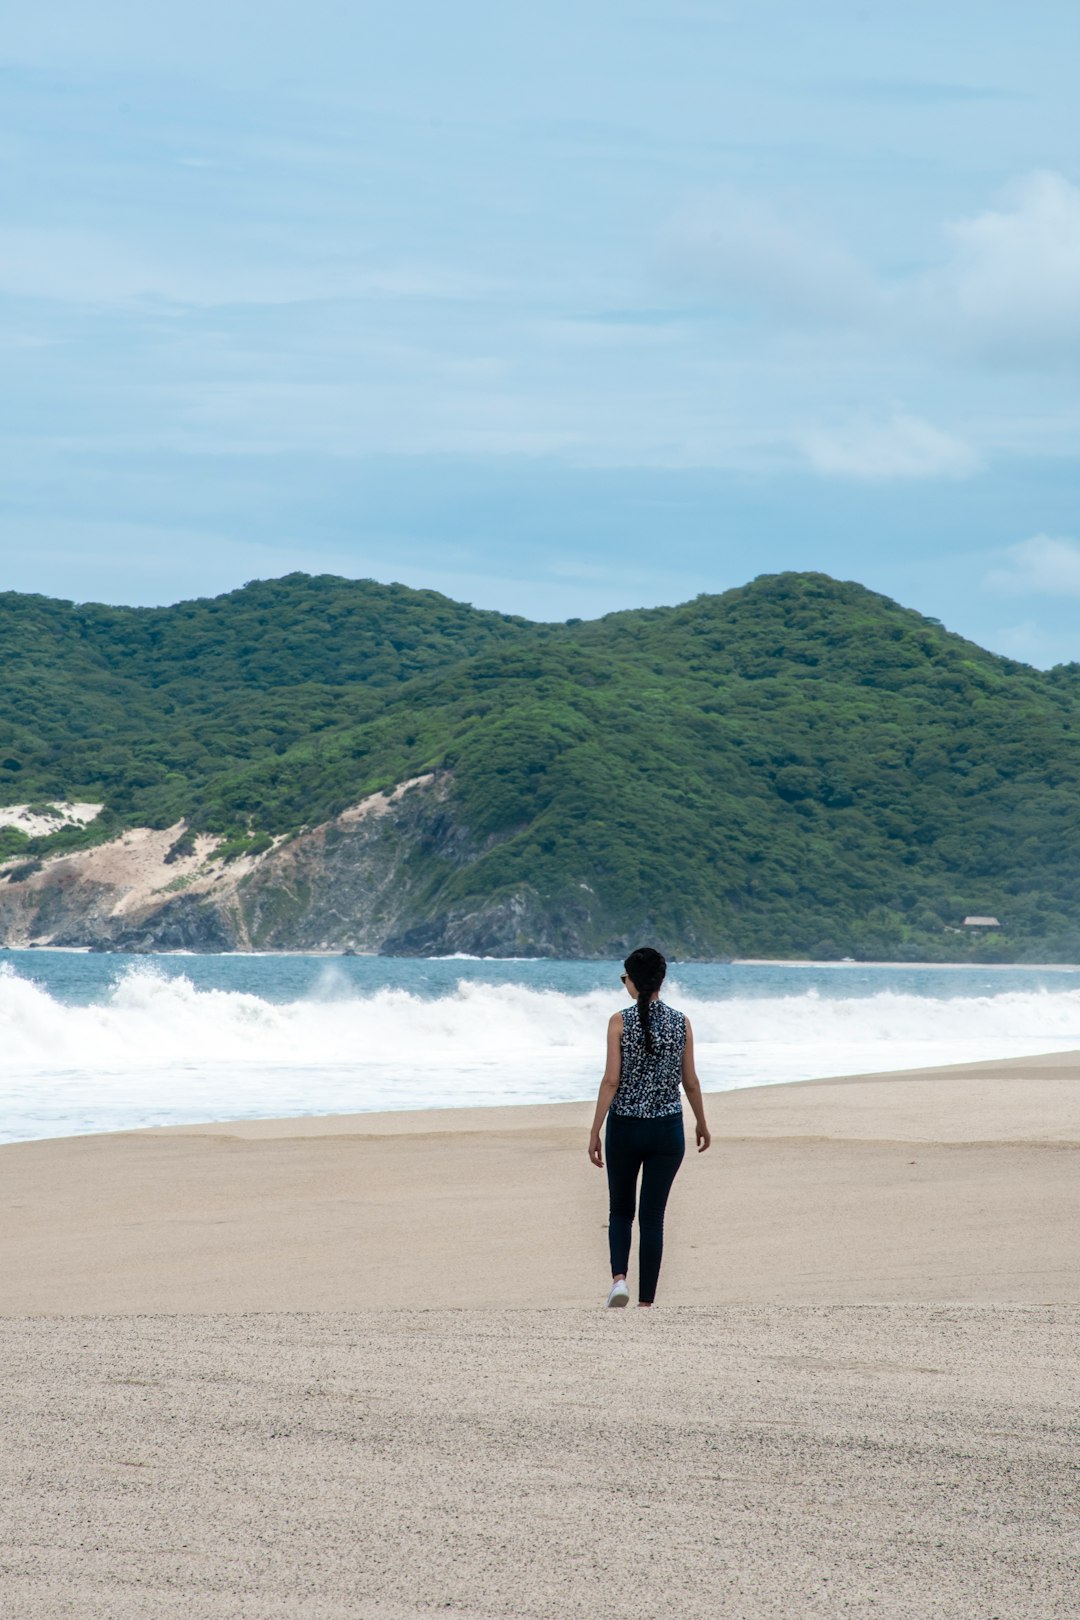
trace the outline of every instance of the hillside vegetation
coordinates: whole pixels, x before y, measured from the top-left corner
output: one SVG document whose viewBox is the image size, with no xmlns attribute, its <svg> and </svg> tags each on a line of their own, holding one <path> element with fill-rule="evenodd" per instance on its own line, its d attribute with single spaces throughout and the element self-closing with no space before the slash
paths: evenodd
<svg viewBox="0 0 1080 1620">
<path fill-rule="evenodd" d="M 11 594 L 0 597 L 0 645 L 6 676 L 0 744 L 0 801 L 14 803 L 64 797 L 106 801 L 100 823 L 25 844 L 12 833 L 0 853 L 47 853 L 129 825 L 188 826 L 223 834 L 234 851 L 322 821 L 366 794 L 433 770 L 450 783 L 443 816 L 461 836 L 423 835 L 410 855 L 413 914 L 404 945 L 420 951 L 462 942 L 450 923 L 509 905 L 547 919 L 568 948 L 603 953 L 644 931 L 679 955 L 1080 958 L 1080 667 L 1041 672 L 991 654 L 863 587 L 814 574 L 783 574 L 683 605 L 540 626 L 401 587 L 297 575 L 157 611 L 85 606 Z M 998 915 L 1005 932 L 979 941 L 951 932 L 969 912 Z"/>
</svg>

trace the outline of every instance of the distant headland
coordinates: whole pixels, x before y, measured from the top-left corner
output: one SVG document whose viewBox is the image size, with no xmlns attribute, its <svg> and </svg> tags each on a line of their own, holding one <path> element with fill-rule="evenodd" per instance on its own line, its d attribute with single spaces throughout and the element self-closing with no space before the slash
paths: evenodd
<svg viewBox="0 0 1080 1620">
<path fill-rule="evenodd" d="M 162 609 L 121 608 L 0 594 L 5 687 L 0 713 L 0 945 L 86 945 L 109 949 L 332 949 L 404 954 L 611 956 L 646 937 L 682 958 L 797 957 L 891 961 L 1074 961 L 1080 958 L 1080 665 L 1040 671 L 988 652 L 863 586 L 814 573 L 783 573 L 683 604 L 552 625 L 475 609 L 433 592 L 301 573 Z"/>
</svg>

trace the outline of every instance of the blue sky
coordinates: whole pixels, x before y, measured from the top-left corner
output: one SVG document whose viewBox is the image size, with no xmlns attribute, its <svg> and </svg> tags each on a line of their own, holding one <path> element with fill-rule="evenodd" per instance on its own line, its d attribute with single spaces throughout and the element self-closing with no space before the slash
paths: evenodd
<svg viewBox="0 0 1080 1620">
<path fill-rule="evenodd" d="M 297 568 L 429 585 L 476 604 L 552 619 L 683 599 L 781 568 L 815 568 L 871 585 L 1000 651 L 1041 664 L 1080 656 L 1080 179 L 1074 93 L 1080 9 L 1060 3 L 796 3 L 792 0 L 549 0 L 539 9 L 486 3 L 191 1 L 181 8 L 58 0 L 8 16 L 0 36 L 0 412 L 0 586 L 83 599 L 152 603 L 211 593 Z"/>
</svg>

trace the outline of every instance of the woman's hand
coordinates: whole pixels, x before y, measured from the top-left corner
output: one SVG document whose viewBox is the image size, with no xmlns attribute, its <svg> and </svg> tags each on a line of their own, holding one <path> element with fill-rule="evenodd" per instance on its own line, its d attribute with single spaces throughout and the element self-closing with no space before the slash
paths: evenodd
<svg viewBox="0 0 1080 1620">
<path fill-rule="evenodd" d="M 711 1135 L 705 1122 L 700 1080 L 697 1075 L 694 1059 L 693 1032 L 688 1018 L 685 1022 L 685 1040 L 682 1061 L 682 1085 L 695 1118 L 695 1131 L 698 1153 L 706 1151 L 711 1143 Z"/>
<path fill-rule="evenodd" d="M 603 1162 L 601 1146 L 601 1140 L 599 1132 L 593 1131 L 590 1136 L 588 1150 L 588 1155 L 592 1164 L 599 1168 L 603 1168 Z"/>
</svg>

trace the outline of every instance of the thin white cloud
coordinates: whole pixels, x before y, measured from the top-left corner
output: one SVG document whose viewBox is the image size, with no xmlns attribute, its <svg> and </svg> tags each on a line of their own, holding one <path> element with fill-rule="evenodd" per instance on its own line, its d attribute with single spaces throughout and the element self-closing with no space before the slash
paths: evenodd
<svg viewBox="0 0 1080 1620">
<path fill-rule="evenodd" d="M 1055 365 L 1080 361 L 1080 189 L 1058 174 L 1039 171 L 1011 186 L 1003 207 L 947 224 L 944 235 L 950 253 L 945 264 L 923 280 L 914 297 L 931 319 L 964 344 L 991 359 L 1021 365 Z"/>
<path fill-rule="evenodd" d="M 1007 187 L 999 206 L 943 223 L 937 262 L 899 277 L 878 272 L 852 250 L 810 226 L 782 217 L 758 200 L 733 192 L 718 193 L 683 210 L 669 228 L 662 247 L 663 269 L 692 297 L 705 293 L 738 314 L 748 308 L 790 324 L 846 326 L 891 345 L 898 339 L 905 346 L 1023 368 L 1039 369 L 1080 365 L 1080 188 L 1058 173 L 1038 170 Z"/>
<path fill-rule="evenodd" d="M 101 232 L 10 228 L 0 229 L 0 294 L 80 305 L 131 305 L 154 300 L 199 308 L 231 304 L 268 305 L 328 299 L 475 299 L 492 293 L 494 282 L 456 272 L 409 265 L 372 267 L 340 255 L 308 258 L 278 256 L 248 263 L 198 262 L 148 252 Z"/>
<path fill-rule="evenodd" d="M 848 322 L 866 320 L 875 310 L 881 295 L 872 275 L 844 248 L 810 226 L 788 222 L 764 203 L 730 188 L 699 199 L 683 209 L 666 231 L 661 251 L 664 271 L 697 293 L 719 290 L 737 303 L 780 311 L 793 318 Z"/>
<path fill-rule="evenodd" d="M 989 570 L 983 582 L 988 589 L 1007 595 L 1047 595 L 1055 597 L 1080 597 L 1080 542 L 1067 538 L 1036 534 L 1007 549 L 1005 565 Z"/>
<path fill-rule="evenodd" d="M 1075 634 L 1056 632 L 1029 618 L 1018 623 L 987 631 L 980 643 L 1003 655 L 1038 668 L 1047 669 L 1057 664 L 1075 661 L 1077 652 L 1077 642 Z"/>
<path fill-rule="evenodd" d="M 819 428 L 806 431 L 797 440 L 804 456 L 818 474 L 871 481 L 969 477 L 979 469 L 979 456 L 969 444 L 917 417 L 900 413 L 885 422 L 857 422 L 833 429 Z"/>
</svg>

